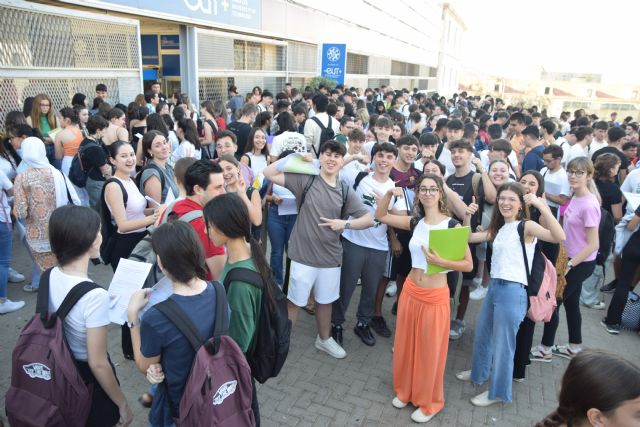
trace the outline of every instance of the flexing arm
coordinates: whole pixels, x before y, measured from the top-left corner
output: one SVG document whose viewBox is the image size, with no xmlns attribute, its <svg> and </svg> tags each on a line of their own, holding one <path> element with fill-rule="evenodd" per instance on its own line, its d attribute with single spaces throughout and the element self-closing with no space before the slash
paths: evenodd
<svg viewBox="0 0 640 427">
<path fill-rule="evenodd" d="M 541 240 L 552 243 L 560 243 L 566 239 L 565 234 L 563 229 L 549 208 L 545 200 L 532 194 L 527 194 L 525 197 L 525 203 L 535 207 L 539 210 L 544 221 L 546 228 L 532 221 L 527 221 L 525 224 L 525 237 L 535 237 Z M 597 228 L 596 231 L 596 248 L 591 251 L 597 249 Z"/>
<path fill-rule="evenodd" d="M 375 219 L 393 228 L 405 230 L 410 230 L 410 226 L 411 216 L 397 215 L 389 213 L 387 207 L 388 207 L 393 196 L 398 197 L 403 197 L 403 192 L 401 187 L 395 187 L 388 190 L 381 199 L 377 201 L 377 207 L 375 213 Z"/>
</svg>

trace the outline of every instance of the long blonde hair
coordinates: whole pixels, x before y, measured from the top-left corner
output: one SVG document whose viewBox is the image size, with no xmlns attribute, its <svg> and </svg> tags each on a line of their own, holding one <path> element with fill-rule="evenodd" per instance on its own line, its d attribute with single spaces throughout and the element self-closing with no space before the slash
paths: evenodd
<svg viewBox="0 0 640 427">
<path fill-rule="evenodd" d="M 587 180 L 587 188 L 597 199 L 600 204 L 602 204 L 602 199 L 600 195 L 596 185 L 594 181 L 594 166 L 591 160 L 588 157 L 583 156 L 572 159 L 568 164 L 566 170 L 582 170 L 586 171 L 588 175 Z"/>
</svg>

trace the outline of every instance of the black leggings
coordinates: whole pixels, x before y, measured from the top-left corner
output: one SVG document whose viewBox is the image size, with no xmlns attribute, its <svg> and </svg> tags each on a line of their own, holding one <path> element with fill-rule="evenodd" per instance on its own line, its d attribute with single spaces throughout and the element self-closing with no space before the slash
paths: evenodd
<svg viewBox="0 0 640 427">
<path fill-rule="evenodd" d="M 555 336 L 559 322 L 559 310 L 561 305 L 564 304 L 565 308 L 569 337 L 569 343 L 574 344 L 582 344 L 581 328 L 580 297 L 583 281 L 592 274 L 595 268 L 595 260 L 583 262 L 572 268 L 566 276 L 566 285 L 563 296 L 563 301 L 559 303 L 549 322 L 545 323 L 542 344 L 547 347 L 552 347 L 555 343 Z"/>
<path fill-rule="evenodd" d="M 622 262 L 620 274 L 617 280 L 616 288 L 608 309 L 605 322 L 610 325 L 619 325 L 621 322 L 622 314 L 628 298 L 628 292 L 635 288 L 635 283 L 632 283 L 637 269 L 640 262 L 640 232 L 636 231 L 630 238 L 628 242 L 625 246 L 622 252 Z"/>
</svg>

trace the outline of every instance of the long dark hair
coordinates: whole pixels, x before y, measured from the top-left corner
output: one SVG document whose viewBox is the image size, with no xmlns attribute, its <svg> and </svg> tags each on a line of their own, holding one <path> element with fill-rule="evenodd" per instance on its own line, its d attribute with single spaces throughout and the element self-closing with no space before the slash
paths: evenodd
<svg viewBox="0 0 640 427">
<path fill-rule="evenodd" d="M 179 282 L 186 283 L 196 277 L 200 279 L 205 279 L 207 271 L 206 268 L 204 250 L 198 236 L 192 226 L 182 221 L 171 221 L 162 225 L 153 232 L 152 239 L 152 246 L 154 251 L 158 256 L 162 264 L 162 268 L 170 277 Z"/>
<path fill-rule="evenodd" d="M 518 213 L 516 220 L 529 219 L 529 211 L 527 206 L 524 201 L 524 191 L 522 185 L 516 182 L 506 182 L 497 189 L 496 202 L 496 206 L 493 210 L 491 221 L 488 228 L 489 236 L 489 240 L 494 240 L 501 227 L 505 224 L 504 218 L 497 204 L 501 193 L 508 190 L 514 192 L 519 198 L 521 205 L 521 209 Z"/>
<path fill-rule="evenodd" d="M 252 237 L 251 230 L 251 223 L 247 206 L 237 194 L 233 193 L 226 193 L 218 196 L 209 201 L 205 206 L 203 211 L 206 227 L 213 226 L 228 238 L 244 238 L 246 242 L 250 243 L 252 258 L 265 284 L 271 282 L 272 272 L 262 251 L 260 244 Z M 273 303 L 273 296 L 270 286 L 263 286 L 263 293 L 269 302 Z"/>
<path fill-rule="evenodd" d="M 424 173 L 418 179 L 416 185 L 416 196 L 414 203 L 413 216 L 411 220 L 412 225 L 424 218 L 426 214 L 424 208 L 418 198 L 418 195 L 420 186 L 424 180 L 429 179 L 434 181 L 439 190 L 439 195 L 438 208 L 441 213 L 448 216 L 450 214 L 447 207 L 447 196 L 444 189 L 444 183 L 441 177 L 430 173 Z"/>
<path fill-rule="evenodd" d="M 267 136 L 267 132 L 263 129 L 259 127 L 255 127 L 251 129 L 251 130 L 247 138 L 247 141 L 245 146 L 245 150 L 244 154 L 249 153 L 253 154 L 255 133 L 262 132 L 265 137 L 265 144 L 260 153 L 268 159 L 269 154 L 269 150 L 268 145 L 266 142 Z"/>
<path fill-rule="evenodd" d="M 188 141 L 194 145 L 197 151 L 201 149 L 201 144 L 194 121 L 188 118 L 181 118 L 177 123 L 178 127 L 183 131 L 184 139 Z"/>
<path fill-rule="evenodd" d="M 610 413 L 618 408 L 624 402 L 634 400 L 640 397 L 640 368 L 617 355 L 599 350 L 584 350 L 574 357 L 570 362 L 563 376 L 558 401 L 558 408 L 534 427 L 555 427 L 566 424 L 571 425 L 587 418 L 587 410 L 594 408 L 604 413 Z"/>
</svg>

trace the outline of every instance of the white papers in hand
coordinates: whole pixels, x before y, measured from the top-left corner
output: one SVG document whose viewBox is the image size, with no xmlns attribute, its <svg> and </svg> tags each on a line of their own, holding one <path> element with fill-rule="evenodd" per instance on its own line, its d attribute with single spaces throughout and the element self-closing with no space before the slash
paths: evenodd
<svg viewBox="0 0 640 427">
<path fill-rule="evenodd" d="M 108 290 L 110 298 L 109 315 L 110 321 L 117 324 L 124 324 L 127 320 L 127 309 L 131 295 L 137 290 L 142 288 L 153 264 L 134 261 L 126 259 L 120 259 L 119 263 Z"/>
<path fill-rule="evenodd" d="M 142 319 L 144 313 L 150 308 L 156 304 L 165 301 L 173 292 L 172 282 L 166 277 L 163 277 L 160 281 L 153 286 L 150 291 L 148 304 L 140 310 L 139 314 L 139 318 Z"/>
</svg>

